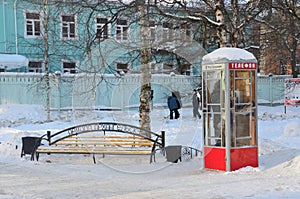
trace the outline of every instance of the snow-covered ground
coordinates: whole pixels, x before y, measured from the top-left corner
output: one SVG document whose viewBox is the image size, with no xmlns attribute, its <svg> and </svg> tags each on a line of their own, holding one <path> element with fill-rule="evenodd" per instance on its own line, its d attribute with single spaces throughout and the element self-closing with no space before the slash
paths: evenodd
<svg viewBox="0 0 300 199">
<path fill-rule="evenodd" d="M 288 107 L 285 115 L 283 106 L 273 107 L 259 106 L 258 132 L 259 136 L 259 168 L 248 167 L 232 172 L 215 171 L 203 169 L 201 156 L 190 159 L 185 159 L 179 163 L 171 163 L 159 158 L 155 163 L 149 164 L 149 156 L 115 156 L 97 157 L 97 164 L 93 164 L 91 157 L 79 155 L 41 155 L 40 161 L 30 161 L 30 156 L 20 157 L 22 144 L 20 139 L 24 136 L 42 136 L 48 129 L 53 132 L 76 125 L 96 121 L 114 121 L 138 125 L 139 113 L 135 110 L 122 112 L 118 111 L 105 112 L 101 111 L 84 111 L 52 113 L 51 118 L 53 122 L 46 122 L 46 114 L 43 107 L 28 105 L 0 105 L 0 199 L 7 198 L 25 199 L 38 198 L 131 198 L 238 198 L 300 198 L 300 107 Z M 166 131 L 166 141 L 167 145 L 177 144 L 190 146 L 201 149 L 202 120 L 193 120 L 191 108 L 182 108 L 180 119 L 171 121 L 165 118 L 168 114 L 168 109 L 154 108 L 151 114 L 152 126 L 152 131 Z"/>
</svg>

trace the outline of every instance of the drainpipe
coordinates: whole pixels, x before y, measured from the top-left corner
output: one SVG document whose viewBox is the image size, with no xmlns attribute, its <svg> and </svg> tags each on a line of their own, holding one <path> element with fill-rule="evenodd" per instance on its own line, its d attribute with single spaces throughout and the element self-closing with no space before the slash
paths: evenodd
<svg viewBox="0 0 300 199">
<path fill-rule="evenodd" d="M 6 52 L 7 47 L 6 42 L 7 42 L 6 33 L 6 25 L 5 10 L 5 4 L 7 3 L 3 2 L 6 0 L 3 0 L 2 6 L 3 10 L 3 24 L 4 36 L 3 34 L 4 38 L 4 49 L 6 50 L 4 50 L 6 54 L 7 50 Z"/>
<path fill-rule="evenodd" d="M 18 33 L 17 28 L 17 7 L 16 9 L 17 0 L 15 0 L 14 3 L 14 18 L 15 32 L 15 40 L 16 50 L 16 54 L 18 54 L 18 38 L 17 31 Z"/>
</svg>

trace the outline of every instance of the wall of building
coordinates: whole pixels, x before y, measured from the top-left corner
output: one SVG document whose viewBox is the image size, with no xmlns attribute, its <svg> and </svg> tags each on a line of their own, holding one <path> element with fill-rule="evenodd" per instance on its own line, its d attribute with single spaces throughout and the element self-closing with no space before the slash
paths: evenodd
<svg viewBox="0 0 300 199">
<path fill-rule="evenodd" d="M 49 43 L 49 72 L 52 73 L 62 70 L 62 61 L 76 61 L 78 71 L 87 71 L 92 72 L 102 70 L 101 73 L 115 73 L 116 62 L 124 62 L 129 63 L 130 68 L 134 71 L 140 70 L 140 65 L 134 52 L 140 50 L 139 32 L 139 28 L 136 22 L 130 20 L 136 20 L 135 13 L 129 10 L 125 11 L 119 15 L 128 19 L 130 35 L 128 41 L 116 41 L 115 37 L 116 23 L 110 23 L 109 38 L 101 41 L 95 40 L 95 22 L 96 16 L 100 16 L 111 17 L 111 13 L 100 12 L 93 12 L 90 19 L 88 17 L 93 11 L 85 6 L 84 10 L 81 6 L 77 6 L 78 2 L 67 4 L 67 1 L 55 5 L 55 1 L 48 5 L 47 12 L 50 13 L 49 18 L 49 37 L 46 42 L 43 30 L 43 26 L 41 26 L 42 33 L 41 36 L 30 36 L 26 35 L 26 12 L 31 13 L 43 13 L 43 4 L 39 1 L 21 1 L 7 0 L 0 4 L 0 28 L 4 30 L 0 32 L 0 52 L 7 53 L 15 53 L 26 56 L 31 61 L 36 61 L 45 62 L 45 44 Z M 205 52 L 199 43 L 194 41 L 180 41 L 180 36 L 171 41 L 161 41 L 163 30 L 161 23 L 161 19 L 159 19 L 160 25 L 156 26 L 157 42 L 152 43 L 152 48 L 163 50 L 177 55 L 185 59 L 192 65 L 190 71 L 191 75 L 197 75 L 201 74 L 201 58 Z M 76 14 L 76 37 L 71 39 L 62 39 L 61 26 L 62 28 L 61 17 L 62 14 Z M 43 23 L 42 15 L 39 22 Z M 87 41 L 94 41 L 88 45 Z M 86 50 L 90 44 L 90 51 Z M 158 63 L 158 68 L 162 66 Z M 173 58 L 174 63 L 177 61 Z"/>
<path fill-rule="evenodd" d="M 16 53 L 16 46 L 15 39 L 17 35 L 15 29 L 15 21 L 16 16 L 14 10 L 14 2 L 12 1 L 1 1 L 0 4 L 0 49 L 0 53 Z"/>
</svg>

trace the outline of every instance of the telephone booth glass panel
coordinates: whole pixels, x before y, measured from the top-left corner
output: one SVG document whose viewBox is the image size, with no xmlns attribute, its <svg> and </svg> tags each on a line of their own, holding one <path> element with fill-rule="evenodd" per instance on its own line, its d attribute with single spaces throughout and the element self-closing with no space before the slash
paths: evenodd
<svg viewBox="0 0 300 199">
<path fill-rule="evenodd" d="M 256 119 L 256 114 L 255 93 L 255 71 L 248 70 L 246 71 L 230 70 L 230 87 L 231 97 L 230 101 L 231 117 L 230 119 L 233 125 L 231 131 L 232 132 L 231 137 L 231 146 L 233 147 L 246 146 L 250 146 L 257 145 L 256 136 L 256 127 L 255 123 Z"/>
<path fill-rule="evenodd" d="M 225 100 L 224 102 L 225 96 L 224 74 L 225 70 L 215 70 L 213 71 L 208 71 L 204 73 L 205 77 L 204 76 L 203 86 L 204 90 L 203 91 L 203 113 L 205 116 L 203 117 L 204 121 L 203 121 L 206 128 L 203 128 L 205 132 L 204 133 L 204 144 L 207 146 L 225 146 L 225 122 L 224 118 L 225 112 L 224 114 L 225 108 Z"/>
</svg>

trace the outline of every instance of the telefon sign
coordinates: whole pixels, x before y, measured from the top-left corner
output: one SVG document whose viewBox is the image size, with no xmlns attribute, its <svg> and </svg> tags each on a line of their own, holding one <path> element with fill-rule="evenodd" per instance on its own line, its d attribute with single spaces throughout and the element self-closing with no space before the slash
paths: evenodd
<svg viewBox="0 0 300 199">
<path fill-rule="evenodd" d="M 229 69 L 234 70 L 241 70 L 245 69 L 247 70 L 256 69 L 257 67 L 257 63 L 253 63 L 245 62 L 247 63 L 239 62 L 232 62 L 234 63 L 229 63 Z"/>
</svg>

